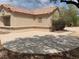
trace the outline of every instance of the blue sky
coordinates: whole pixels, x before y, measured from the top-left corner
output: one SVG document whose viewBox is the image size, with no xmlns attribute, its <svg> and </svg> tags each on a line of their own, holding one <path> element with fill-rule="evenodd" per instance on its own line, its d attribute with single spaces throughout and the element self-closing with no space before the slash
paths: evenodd
<svg viewBox="0 0 79 59">
<path fill-rule="evenodd" d="M 54 6 L 52 5 L 59 6 L 66 6 L 66 3 L 60 3 L 60 1 L 58 0 L 58 3 L 56 4 L 52 3 L 54 2 L 50 3 L 49 0 L 0 0 L 0 3 L 11 3 L 12 5 L 19 6 L 27 8 L 36 8 L 44 6 Z M 75 1 L 76 1 L 77 0 L 75 0 Z M 39 4 L 39 2 L 40 2 L 40 3 Z"/>
</svg>

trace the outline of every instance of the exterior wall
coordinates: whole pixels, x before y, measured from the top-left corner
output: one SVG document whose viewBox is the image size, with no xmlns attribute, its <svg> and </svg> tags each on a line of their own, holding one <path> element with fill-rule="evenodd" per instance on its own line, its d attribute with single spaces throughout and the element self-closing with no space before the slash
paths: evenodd
<svg viewBox="0 0 79 59">
<path fill-rule="evenodd" d="M 5 25 L 3 23 L 3 18 L 1 16 L 0 19 L 0 27 Z"/>
<path fill-rule="evenodd" d="M 9 13 L 5 12 L 6 15 L 11 15 L 11 20 L 10 18 L 11 24 L 11 26 L 4 26 L 3 21 L 3 20 L 0 16 L 0 31 L 7 32 L 13 32 L 11 31 L 16 32 L 18 32 L 23 31 L 21 32 L 26 31 L 32 31 L 30 30 L 35 31 L 48 31 L 52 30 L 50 29 L 52 25 L 51 19 L 53 15 L 53 12 L 52 14 L 41 15 L 37 16 L 30 15 L 26 15 L 19 13 Z M 59 17 L 59 15 L 58 11 L 54 13 L 54 14 L 58 14 Z M 0 14 L 1 14 L 1 13 L 0 12 Z"/>
<path fill-rule="evenodd" d="M 40 31 L 50 31 L 50 29 L 49 29 L 51 26 L 51 18 L 52 18 L 51 14 L 45 15 L 41 15 L 37 16 L 29 15 L 19 14 L 15 14 L 13 13 L 11 17 L 11 27 L 15 28 L 14 29 L 14 30 L 25 31 L 30 31 L 28 30 L 37 31 L 35 30 Z"/>
<path fill-rule="evenodd" d="M 51 21 L 50 22 L 51 17 L 52 16 L 47 15 L 45 16 L 41 15 L 43 16 L 35 16 L 30 15 L 18 14 L 12 14 L 11 18 L 12 16 L 11 22 L 11 26 L 18 27 L 16 26 L 21 27 L 28 27 L 32 26 L 37 27 L 50 27 L 51 26 L 51 22 L 50 24 Z M 41 17 L 41 19 L 39 18 Z"/>
</svg>

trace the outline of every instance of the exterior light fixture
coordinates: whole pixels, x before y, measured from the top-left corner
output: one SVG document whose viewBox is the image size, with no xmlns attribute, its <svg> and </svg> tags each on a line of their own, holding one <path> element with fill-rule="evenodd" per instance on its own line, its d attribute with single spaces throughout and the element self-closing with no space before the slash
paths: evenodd
<svg viewBox="0 0 79 59">
<path fill-rule="evenodd" d="M 74 1 L 76 0 L 61 0 L 61 2 L 66 2 L 68 4 L 73 4 L 79 8 L 79 0 Z"/>
</svg>

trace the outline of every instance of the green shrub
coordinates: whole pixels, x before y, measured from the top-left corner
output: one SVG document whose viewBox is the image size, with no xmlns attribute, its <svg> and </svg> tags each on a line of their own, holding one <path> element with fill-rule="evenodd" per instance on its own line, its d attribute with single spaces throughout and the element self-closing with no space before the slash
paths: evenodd
<svg viewBox="0 0 79 59">
<path fill-rule="evenodd" d="M 53 20 L 52 26 L 53 26 L 52 28 L 54 31 L 57 30 L 55 31 L 64 30 L 65 26 L 65 21 L 63 20 Z"/>
</svg>

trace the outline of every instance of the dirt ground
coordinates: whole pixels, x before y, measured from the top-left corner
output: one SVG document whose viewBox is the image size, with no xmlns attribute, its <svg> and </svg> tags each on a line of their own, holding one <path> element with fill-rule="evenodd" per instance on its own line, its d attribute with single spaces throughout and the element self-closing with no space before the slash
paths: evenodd
<svg viewBox="0 0 79 59">
<path fill-rule="evenodd" d="M 66 27 L 65 29 L 69 31 L 69 32 L 73 32 L 71 33 L 70 34 L 70 35 L 79 37 L 79 27 Z"/>
<path fill-rule="evenodd" d="M 1 45 L 0 45 L 0 47 L 3 47 L 3 46 L 1 46 L 3 44 L 9 41 L 16 40 L 16 38 L 34 37 L 35 36 L 38 35 L 38 36 L 53 35 L 57 37 L 57 35 L 72 35 L 72 36 L 78 36 L 79 37 L 79 27 L 67 27 L 65 28 L 65 31 L 55 31 L 55 32 L 41 32 L 41 31 L 29 31 L 29 32 L 9 33 L 8 34 L 6 33 L 5 34 L 4 33 L 3 34 L 2 33 L 0 34 L 0 40 L 1 42 L 0 42 Z M 13 59 L 18 59 L 18 58 L 14 58 L 15 57 L 17 56 L 16 54 L 14 55 L 14 53 L 10 52 L 8 50 L 5 49 L 2 49 L 2 51 L 0 50 L 0 57 L 2 56 L 2 58 L 0 58 L 0 59 L 4 59 L 7 58 L 7 59 L 12 59 L 13 58 Z M 77 56 L 79 56 L 78 54 L 79 49 L 75 50 L 73 52 L 71 51 L 72 52 L 71 54 L 77 54 Z M 74 58 L 74 59 L 79 59 L 79 58 Z M 19 59 L 20 59 L 21 57 L 20 57 L 21 55 L 19 57 Z M 66 58 L 66 59 L 70 59 L 70 58 Z M 8 54 L 9 56 L 6 55 Z M 9 55 L 8 52 L 9 52 Z M 58 58 L 61 59 L 61 58 Z M 74 53 L 74 52 L 76 52 Z M 4 56 L 6 56 L 4 57 Z M 9 57 L 9 56 L 11 56 Z M 16 56 L 15 56 L 16 55 Z M 23 56 L 23 55 L 22 56 Z M 69 56 L 69 55 L 68 55 Z M 13 57 L 12 57 L 13 56 Z M 25 58 L 24 58 L 25 59 Z M 71 58 L 72 59 L 72 58 Z"/>
<path fill-rule="evenodd" d="M 67 31 L 59 31 L 51 32 L 47 32 L 35 31 L 24 32 L 14 33 L 2 34 L 0 34 L 0 36 L 1 44 L 2 44 L 8 41 L 15 40 L 17 39 L 15 38 L 19 38 L 32 37 L 38 35 L 38 36 L 51 35 L 57 36 L 58 35 L 66 35 L 79 36 L 79 27 L 66 27 L 65 30 Z"/>
</svg>

